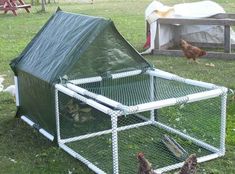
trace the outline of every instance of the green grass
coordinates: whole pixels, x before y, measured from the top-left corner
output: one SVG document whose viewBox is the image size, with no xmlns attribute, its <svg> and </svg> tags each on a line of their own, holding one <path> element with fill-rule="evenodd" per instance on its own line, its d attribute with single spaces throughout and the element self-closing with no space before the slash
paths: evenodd
<svg viewBox="0 0 235 174">
<path fill-rule="evenodd" d="M 18 56 L 33 37 L 56 9 L 58 5 L 65 11 L 106 17 L 111 18 L 122 35 L 137 49 L 141 50 L 145 41 L 144 16 L 144 10 L 152 0 L 95 0 L 95 4 L 63 3 L 47 5 L 47 13 L 39 13 L 40 6 L 34 6 L 31 13 L 27 14 L 22 10 L 18 11 L 19 16 L 15 17 L 10 13 L 6 15 L 0 13 L 0 75 L 4 74 L 7 76 L 4 85 L 6 86 L 13 83 L 13 74 L 8 65 L 10 60 Z M 7 94 L 0 93 L 0 173 L 5 174 L 13 174 L 17 173 L 21 174 L 30 173 L 68 173 L 87 174 L 92 173 L 87 167 L 64 152 L 55 145 L 51 143 L 25 124 L 14 118 L 15 112 L 14 100 Z M 234 73 L 235 61 L 228 61 L 211 59 L 201 59 L 201 64 L 187 64 L 185 58 L 178 58 L 159 56 L 146 56 L 145 58 L 152 63 L 158 68 L 175 73 L 181 76 L 198 80 L 210 82 L 235 89 L 235 82 Z M 225 156 L 212 161 L 200 164 L 200 173 L 227 174 L 235 174 L 235 101 L 230 100 L 230 95 L 228 101 L 227 124 L 227 132 L 226 143 L 227 151 Z M 235 12 L 235 3 L 231 0 L 215 0 L 225 8 L 227 12 Z M 163 0 L 163 2 L 169 5 L 180 2 L 193 2 L 189 0 Z M 215 64 L 215 67 L 208 67 L 204 65 L 209 62 Z"/>
</svg>

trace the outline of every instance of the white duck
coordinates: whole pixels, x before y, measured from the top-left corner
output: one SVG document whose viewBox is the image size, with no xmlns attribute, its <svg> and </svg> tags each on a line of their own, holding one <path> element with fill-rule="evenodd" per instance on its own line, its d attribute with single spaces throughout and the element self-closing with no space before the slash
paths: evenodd
<svg viewBox="0 0 235 174">
<path fill-rule="evenodd" d="M 11 85 L 9 86 L 5 89 L 3 89 L 3 92 L 7 92 L 10 93 L 14 98 L 15 96 L 15 92 L 16 88 L 15 90 L 15 85 Z"/>
<path fill-rule="evenodd" d="M 11 85 L 4 89 L 4 85 L 1 83 L 3 83 L 5 79 L 2 77 L 6 75 L 0 75 L 0 92 L 6 92 L 10 93 L 13 97 L 15 97 L 16 91 L 15 92 L 16 88 L 15 90 L 15 85 Z"/>
</svg>

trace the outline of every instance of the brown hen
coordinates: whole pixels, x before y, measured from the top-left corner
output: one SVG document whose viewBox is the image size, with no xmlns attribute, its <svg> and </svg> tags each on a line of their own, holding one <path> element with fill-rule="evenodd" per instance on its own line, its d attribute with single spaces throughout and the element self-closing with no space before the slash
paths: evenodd
<svg viewBox="0 0 235 174">
<path fill-rule="evenodd" d="M 191 154 L 186 160 L 184 163 L 184 164 L 181 169 L 179 173 L 180 174 L 194 174 L 196 173 L 197 159 L 196 155 L 195 154 Z"/>
<path fill-rule="evenodd" d="M 185 161 L 178 174 L 196 174 L 197 160 L 196 154 L 191 154 Z M 152 168 L 152 164 L 145 158 L 144 153 L 141 152 L 137 154 L 137 157 L 139 164 L 138 174 L 156 174 Z"/>
<path fill-rule="evenodd" d="M 152 164 L 145 158 L 144 153 L 141 152 L 137 154 L 137 158 L 139 163 L 139 167 L 138 174 L 157 174 L 153 171 L 152 166 Z"/>
<path fill-rule="evenodd" d="M 181 40 L 180 42 L 180 46 L 186 58 L 189 60 L 191 59 L 197 63 L 200 63 L 197 61 L 197 57 L 198 58 L 207 54 L 206 51 L 203 50 L 199 48 L 188 43 L 184 40 Z"/>
</svg>

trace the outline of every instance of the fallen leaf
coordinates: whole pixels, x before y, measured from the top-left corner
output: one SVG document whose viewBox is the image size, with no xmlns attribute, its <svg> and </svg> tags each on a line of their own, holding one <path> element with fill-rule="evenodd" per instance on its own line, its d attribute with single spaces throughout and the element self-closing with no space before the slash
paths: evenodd
<svg viewBox="0 0 235 174">
<path fill-rule="evenodd" d="M 216 66 L 212 63 L 206 63 L 205 66 L 214 67 Z"/>
<path fill-rule="evenodd" d="M 9 157 L 9 160 L 14 163 L 18 163 L 17 162 L 16 160 Z"/>
</svg>

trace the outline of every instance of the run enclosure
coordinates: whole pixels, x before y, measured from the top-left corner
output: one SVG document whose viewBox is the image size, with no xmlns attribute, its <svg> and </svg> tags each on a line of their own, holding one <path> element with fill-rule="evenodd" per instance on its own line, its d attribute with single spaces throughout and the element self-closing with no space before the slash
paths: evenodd
<svg viewBox="0 0 235 174">
<path fill-rule="evenodd" d="M 145 72 L 138 70 L 131 71 L 114 74 L 110 74 L 110 78 L 103 78 L 100 76 L 67 81 L 66 83 L 55 85 L 55 93 L 57 137 L 59 146 L 71 155 L 84 163 L 96 173 L 112 173 L 116 174 L 121 173 L 137 173 L 138 169 L 138 163 L 136 157 L 137 152 L 144 152 L 146 156 L 152 164 L 155 172 L 163 172 L 182 167 L 184 159 L 178 159 L 169 152 L 161 141 L 164 134 L 170 135 L 186 150 L 188 154 L 197 153 L 199 163 L 219 157 L 225 154 L 226 100 L 226 88 L 203 82 L 183 78 L 176 75 L 155 69 L 150 69 Z M 77 120 L 66 112 L 66 107 L 71 100 L 74 106 L 78 108 L 90 108 L 85 112 L 77 112 Z"/>
</svg>

